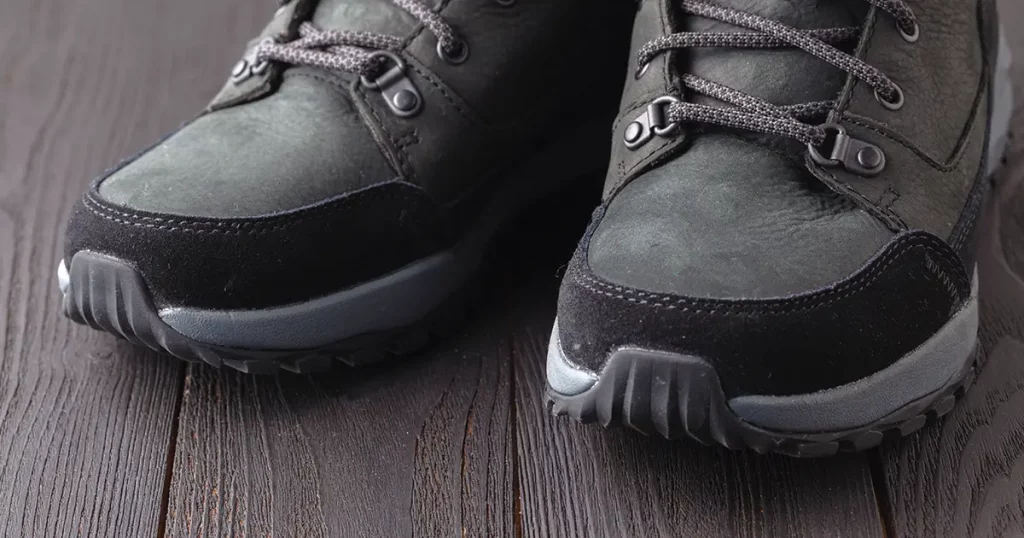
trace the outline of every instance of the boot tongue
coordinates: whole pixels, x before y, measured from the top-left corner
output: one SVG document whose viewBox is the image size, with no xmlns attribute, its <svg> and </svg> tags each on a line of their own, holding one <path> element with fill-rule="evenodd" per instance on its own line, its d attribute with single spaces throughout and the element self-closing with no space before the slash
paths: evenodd
<svg viewBox="0 0 1024 538">
<path fill-rule="evenodd" d="M 685 72 L 725 85 L 778 105 L 785 105 L 835 99 L 848 74 L 801 49 L 791 48 L 771 49 L 711 48 L 690 48 L 681 54 L 681 69 Z M 855 27 L 863 24 L 869 4 L 861 0 L 709 0 L 710 3 L 764 17 L 798 29 L 818 29 L 836 27 Z M 752 31 L 724 23 L 695 16 L 686 15 L 680 27 L 687 31 L 709 31 L 713 32 Z M 698 96 L 691 96 L 694 101 L 715 105 L 721 104 Z"/>
<path fill-rule="evenodd" d="M 311 21 L 318 26 L 325 29 L 371 32 L 396 36 L 404 36 L 413 30 L 417 23 L 416 19 L 403 9 L 390 0 L 320 0 L 315 10 Z"/>
</svg>

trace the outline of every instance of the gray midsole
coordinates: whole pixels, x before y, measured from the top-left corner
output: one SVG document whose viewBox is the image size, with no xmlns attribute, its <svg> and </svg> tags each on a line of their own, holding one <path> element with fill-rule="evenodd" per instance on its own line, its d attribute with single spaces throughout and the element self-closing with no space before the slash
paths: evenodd
<svg viewBox="0 0 1024 538">
<path fill-rule="evenodd" d="M 581 394 L 593 386 L 598 381 L 598 374 L 572 365 L 565 356 L 561 346 L 557 319 L 556 317 L 549 343 L 546 370 L 548 386 L 559 393 L 568 396 Z"/>
<path fill-rule="evenodd" d="M 274 308 L 240 311 L 172 307 L 159 310 L 159 317 L 176 331 L 195 340 L 227 347 L 269 349 L 295 349 L 320 347 L 360 334 L 406 325 L 424 317 L 457 287 L 463 277 L 459 262 L 453 252 L 445 252 L 417 262 L 391 274 L 363 285 L 306 302 Z"/>
<path fill-rule="evenodd" d="M 912 402 L 942 388 L 971 360 L 977 341 L 978 322 L 977 280 L 975 276 L 971 297 L 962 309 L 930 339 L 889 367 L 866 378 L 838 387 L 814 393 L 788 396 L 747 395 L 731 399 L 727 404 L 739 418 L 761 427 L 790 432 L 810 432 L 833 431 L 854 428 L 876 421 Z M 570 363 L 561 347 L 556 320 L 547 356 L 547 377 L 549 388 L 563 396 L 573 396 L 584 393 L 596 384 L 599 375 Z"/>
</svg>

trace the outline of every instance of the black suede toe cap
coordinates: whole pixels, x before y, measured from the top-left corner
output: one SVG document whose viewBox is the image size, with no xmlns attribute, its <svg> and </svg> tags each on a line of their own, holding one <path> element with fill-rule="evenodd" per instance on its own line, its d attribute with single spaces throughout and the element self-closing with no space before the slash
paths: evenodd
<svg viewBox="0 0 1024 538">
<path fill-rule="evenodd" d="M 303 208 L 257 217 L 231 218 L 199 218 L 142 211 L 104 201 L 96 187 L 98 180 L 74 208 L 67 229 L 65 254 L 68 264 L 76 252 L 87 250 L 115 256 L 135 266 L 146 282 L 157 306 L 187 306 L 222 309 L 243 309 L 282 305 L 314 298 L 376 278 L 451 246 L 454 242 L 450 222 L 441 209 L 419 187 L 395 180 L 350 192 Z"/>
<path fill-rule="evenodd" d="M 747 394 L 777 395 L 810 393 L 850 383 L 884 369 L 928 339 L 948 321 L 970 298 L 971 282 L 955 252 L 945 242 L 927 232 L 915 231 L 897 234 L 856 272 L 827 286 L 777 298 L 739 299 L 696 298 L 623 286 L 602 277 L 590 267 L 588 249 L 601 216 L 600 210 L 569 266 L 561 290 L 558 308 L 558 328 L 563 350 L 571 362 L 595 371 L 602 369 L 610 351 L 624 346 L 696 355 L 715 365 L 729 397 Z M 685 275 L 668 275 L 664 278 L 685 278 Z"/>
</svg>

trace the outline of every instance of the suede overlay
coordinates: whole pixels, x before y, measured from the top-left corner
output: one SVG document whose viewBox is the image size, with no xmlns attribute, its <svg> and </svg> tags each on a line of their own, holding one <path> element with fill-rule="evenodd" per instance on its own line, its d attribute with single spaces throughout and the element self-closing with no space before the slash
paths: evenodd
<svg viewBox="0 0 1024 538">
<path fill-rule="evenodd" d="M 158 307 L 169 305 L 230 309 L 259 308 L 307 300 L 387 274 L 411 262 L 453 245 L 455 235 L 444 212 L 417 187 L 396 180 L 349 193 L 301 209 L 253 218 L 196 218 L 165 215 L 134 210 L 103 201 L 95 190 L 99 179 L 73 209 L 67 231 L 65 258 L 69 263 L 75 253 L 85 249 L 115 256 L 135 265 L 145 279 Z"/>
</svg>

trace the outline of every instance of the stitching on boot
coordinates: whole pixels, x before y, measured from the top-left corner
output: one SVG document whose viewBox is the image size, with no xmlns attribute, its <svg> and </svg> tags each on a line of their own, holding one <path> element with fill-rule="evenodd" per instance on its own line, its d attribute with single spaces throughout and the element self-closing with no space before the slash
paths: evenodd
<svg viewBox="0 0 1024 538">
<path fill-rule="evenodd" d="M 691 311 L 691 307 L 710 307 L 697 309 L 694 313 L 717 313 L 736 316 L 748 315 L 753 313 L 780 314 L 804 311 L 822 307 L 856 294 L 873 284 L 895 262 L 907 254 L 917 249 L 922 249 L 933 254 L 948 264 L 954 263 L 941 241 L 929 236 L 915 236 L 895 250 L 887 252 L 864 273 L 831 289 L 792 299 L 777 299 L 744 303 L 736 301 L 728 301 L 682 297 L 663 293 L 643 292 L 605 282 L 591 275 L 576 271 L 573 279 L 583 287 L 600 294 L 641 304 L 664 308 L 670 305 L 680 306 L 685 313 Z M 963 274 L 956 273 L 956 279 L 961 291 L 970 288 Z"/>
</svg>

